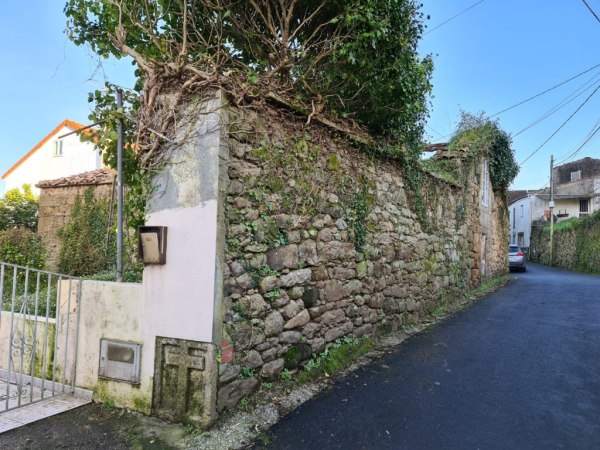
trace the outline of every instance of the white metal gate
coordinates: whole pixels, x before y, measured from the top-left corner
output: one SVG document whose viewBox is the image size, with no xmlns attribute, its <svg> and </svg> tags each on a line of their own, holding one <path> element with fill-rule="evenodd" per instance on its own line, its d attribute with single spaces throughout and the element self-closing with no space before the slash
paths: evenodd
<svg viewBox="0 0 600 450">
<path fill-rule="evenodd" d="M 80 279 L 50 272 L 0 262 L 0 296 L 1 300 L 0 325 L 0 413 L 60 395 L 74 392 L 77 348 L 80 310 L 79 306 L 82 286 Z"/>
</svg>

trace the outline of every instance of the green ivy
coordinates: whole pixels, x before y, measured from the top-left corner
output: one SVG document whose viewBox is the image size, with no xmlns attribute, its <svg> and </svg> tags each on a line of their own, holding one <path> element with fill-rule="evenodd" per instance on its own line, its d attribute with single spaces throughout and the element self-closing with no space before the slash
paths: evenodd
<svg viewBox="0 0 600 450">
<path fill-rule="evenodd" d="M 78 195 L 75 200 L 69 221 L 58 233 L 61 240 L 61 247 L 58 260 L 58 269 L 63 273 L 76 276 L 85 276 L 108 270 L 113 266 L 116 260 L 116 240 L 113 235 L 107 246 L 107 232 L 114 234 L 114 224 L 108 224 L 109 210 L 109 205 L 106 200 L 94 198 L 94 189 L 90 187 L 84 191 L 83 197 Z"/>
<path fill-rule="evenodd" d="M 501 192 L 507 189 L 519 172 L 519 167 L 515 159 L 514 151 L 511 146 L 512 142 L 510 135 L 500 128 L 498 121 L 489 119 L 482 113 L 475 115 L 467 113 L 463 111 L 456 131 L 448 146 L 448 152 L 465 150 L 469 153 L 481 155 L 489 159 L 490 180 L 495 191 Z"/>
</svg>

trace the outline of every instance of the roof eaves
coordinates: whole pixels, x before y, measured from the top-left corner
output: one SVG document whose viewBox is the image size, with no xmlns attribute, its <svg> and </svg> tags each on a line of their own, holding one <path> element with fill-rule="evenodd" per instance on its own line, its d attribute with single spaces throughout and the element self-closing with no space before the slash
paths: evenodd
<svg viewBox="0 0 600 450">
<path fill-rule="evenodd" d="M 0 178 L 4 180 L 28 159 L 47 142 L 55 135 L 64 127 L 66 126 L 74 130 L 77 130 L 84 127 L 83 125 L 79 124 L 68 119 L 65 119 L 43 139 L 1 176 Z"/>
</svg>

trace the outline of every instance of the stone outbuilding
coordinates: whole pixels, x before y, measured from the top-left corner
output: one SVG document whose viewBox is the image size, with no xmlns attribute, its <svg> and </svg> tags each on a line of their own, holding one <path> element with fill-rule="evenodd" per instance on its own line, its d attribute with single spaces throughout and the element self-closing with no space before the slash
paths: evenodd
<svg viewBox="0 0 600 450">
<path fill-rule="evenodd" d="M 40 188 L 38 234 L 42 240 L 47 251 L 46 266 L 50 271 L 56 269 L 60 247 L 60 240 L 57 233 L 69 220 L 73 205 L 78 195 L 83 195 L 84 191 L 90 187 L 94 188 L 94 195 L 98 198 L 111 198 L 111 193 L 115 188 L 116 172 L 108 168 L 101 168 L 95 170 L 53 180 L 40 181 L 35 187 Z"/>
</svg>

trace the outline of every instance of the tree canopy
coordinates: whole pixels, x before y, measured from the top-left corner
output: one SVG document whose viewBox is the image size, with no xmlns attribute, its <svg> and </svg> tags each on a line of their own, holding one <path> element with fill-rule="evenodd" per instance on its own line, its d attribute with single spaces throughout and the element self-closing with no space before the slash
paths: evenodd
<svg viewBox="0 0 600 450">
<path fill-rule="evenodd" d="M 33 193 L 30 185 L 24 184 L 21 189 L 17 188 L 11 189 L 6 192 L 4 199 L 0 199 L 0 230 L 16 228 L 26 228 L 34 232 L 36 231 L 38 220 L 38 205 L 39 207 L 38 197 Z"/>
<path fill-rule="evenodd" d="M 421 5 L 412 0 L 68 0 L 65 6 L 69 35 L 76 44 L 87 44 L 100 56 L 131 57 L 137 66 L 139 79 L 138 88 L 143 91 L 138 127 L 151 124 L 151 118 L 142 112 L 152 113 L 157 95 L 175 86 L 183 92 L 197 92 L 209 87 L 219 87 L 228 91 L 236 103 L 254 102 L 269 91 L 306 106 L 314 114 L 327 113 L 353 119 L 376 135 L 388 137 L 410 146 L 419 145 L 426 116 L 432 66 L 431 58 L 418 56 L 417 45 L 424 29 Z M 141 152 L 153 152 L 154 142 L 139 142 Z M 158 131 L 166 132 L 169 126 L 162 123 Z"/>
</svg>

